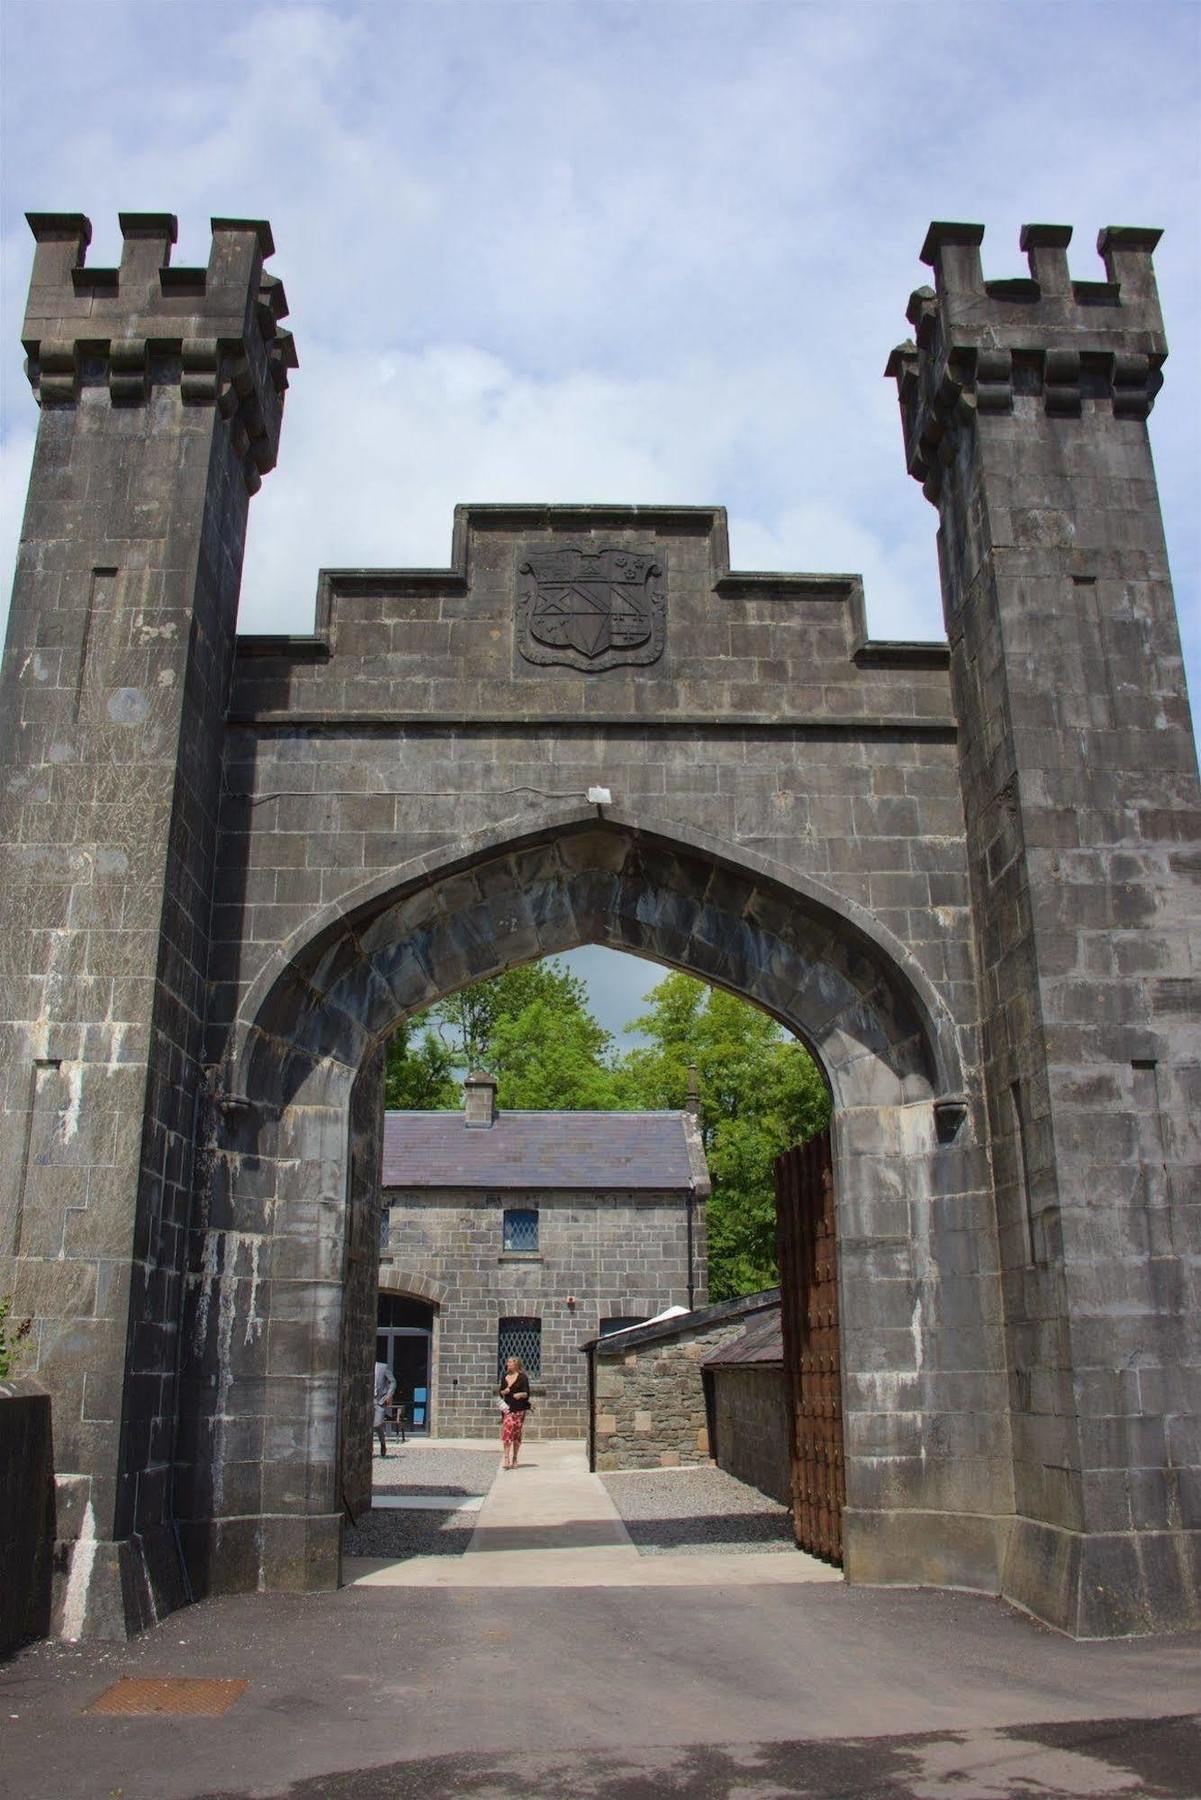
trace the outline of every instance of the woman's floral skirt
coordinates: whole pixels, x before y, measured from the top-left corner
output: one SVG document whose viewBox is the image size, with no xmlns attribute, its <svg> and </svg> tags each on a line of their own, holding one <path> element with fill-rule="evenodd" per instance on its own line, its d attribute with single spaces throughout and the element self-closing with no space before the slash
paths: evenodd
<svg viewBox="0 0 1201 1800">
<path fill-rule="evenodd" d="M 517 1410 L 510 1410 L 505 1415 L 502 1422 L 502 1445 L 506 1446 L 519 1447 L 522 1441 L 525 1413 Z"/>
</svg>

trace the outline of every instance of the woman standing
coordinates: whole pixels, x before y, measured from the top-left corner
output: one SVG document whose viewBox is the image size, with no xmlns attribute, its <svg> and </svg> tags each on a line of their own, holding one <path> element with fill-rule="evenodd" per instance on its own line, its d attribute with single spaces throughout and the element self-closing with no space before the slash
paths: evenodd
<svg viewBox="0 0 1201 1800">
<path fill-rule="evenodd" d="M 504 1375 L 499 1390 L 504 1413 L 502 1425 L 503 1468 L 512 1470 L 517 1464 L 526 1414 L 530 1409 L 530 1384 L 520 1359 L 511 1355 L 506 1362 Z"/>
</svg>

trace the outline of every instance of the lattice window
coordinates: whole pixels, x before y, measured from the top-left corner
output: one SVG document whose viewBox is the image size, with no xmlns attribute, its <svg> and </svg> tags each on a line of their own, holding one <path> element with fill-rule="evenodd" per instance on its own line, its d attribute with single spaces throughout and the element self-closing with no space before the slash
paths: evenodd
<svg viewBox="0 0 1201 1800">
<path fill-rule="evenodd" d="M 505 1252 L 536 1253 L 539 1248 L 539 1212 L 535 1209 L 521 1209 L 511 1208 L 504 1211 L 503 1220 L 503 1248 Z"/>
<path fill-rule="evenodd" d="M 498 1380 L 504 1376 L 506 1360 L 511 1356 L 519 1357 L 531 1382 L 541 1376 L 541 1319 L 528 1317 L 501 1318 L 498 1327 Z"/>
</svg>

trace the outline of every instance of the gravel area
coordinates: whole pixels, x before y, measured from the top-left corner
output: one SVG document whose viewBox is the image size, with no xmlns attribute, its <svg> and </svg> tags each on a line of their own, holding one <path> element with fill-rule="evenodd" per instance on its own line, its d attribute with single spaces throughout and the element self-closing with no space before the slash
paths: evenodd
<svg viewBox="0 0 1201 1800">
<path fill-rule="evenodd" d="M 466 1552 L 478 1515 L 445 1511 L 377 1509 L 361 1515 L 357 1527 L 346 1526 L 343 1548 L 346 1556 L 385 1557 L 399 1562 L 420 1556 L 457 1556 Z"/>
<path fill-rule="evenodd" d="M 498 1469 L 499 1453 L 492 1447 L 468 1450 L 412 1440 L 389 1448 L 387 1458 L 373 1458 L 374 1491 L 378 1495 L 482 1495 L 487 1493 Z M 344 1536 L 344 1555 L 384 1557 L 399 1561 L 420 1556 L 456 1556 L 465 1553 L 479 1514 L 436 1509 L 378 1507 L 360 1516 L 357 1526 L 347 1526 Z"/>
<path fill-rule="evenodd" d="M 373 1462 L 373 1481 L 376 1492 L 414 1494 L 433 1493 L 487 1494 L 500 1462 L 499 1447 L 483 1447 L 479 1450 L 439 1446 L 437 1442 L 410 1441 L 404 1444 L 389 1445 L 387 1458 L 375 1454 Z"/>
<path fill-rule="evenodd" d="M 641 1555 L 782 1551 L 794 1548 L 790 1508 L 714 1467 L 676 1469 L 604 1473 L 601 1478 Z"/>
</svg>

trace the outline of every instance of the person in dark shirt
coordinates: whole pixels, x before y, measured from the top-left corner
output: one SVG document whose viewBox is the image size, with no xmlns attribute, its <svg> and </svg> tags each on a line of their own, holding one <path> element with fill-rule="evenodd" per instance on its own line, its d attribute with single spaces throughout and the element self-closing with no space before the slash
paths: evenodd
<svg viewBox="0 0 1201 1800">
<path fill-rule="evenodd" d="M 525 1417 L 530 1408 L 530 1383 L 519 1357 L 509 1356 L 499 1391 L 503 1411 L 502 1434 L 503 1467 L 510 1470 L 516 1466 L 521 1443 Z"/>
</svg>

